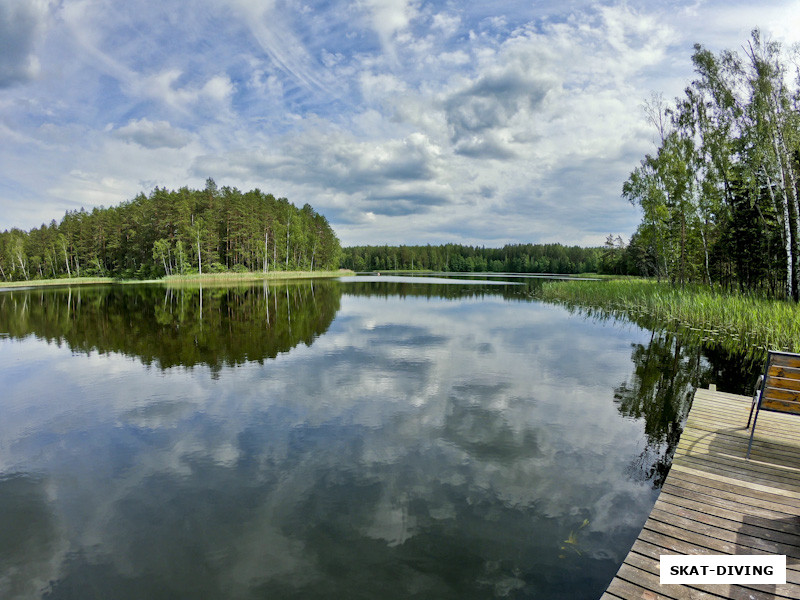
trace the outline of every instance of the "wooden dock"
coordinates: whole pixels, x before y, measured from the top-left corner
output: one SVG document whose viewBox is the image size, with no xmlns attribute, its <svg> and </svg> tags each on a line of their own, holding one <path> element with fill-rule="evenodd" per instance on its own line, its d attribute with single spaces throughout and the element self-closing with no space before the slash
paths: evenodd
<svg viewBox="0 0 800 600">
<path fill-rule="evenodd" d="M 624 599 L 650 600 L 665 599 L 714 599 L 722 598 L 764 600 L 776 598 L 800 599 L 800 416 L 762 411 L 759 415 L 750 461 L 745 459 L 750 431 L 745 429 L 752 398 L 702 389 L 697 391 L 667 479 L 646 523 L 619 571 L 603 595 L 601 600 Z M 659 585 L 659 557 L 664 554 L 787 554 L 787 583 L 783 585 Z"/>
</svg>

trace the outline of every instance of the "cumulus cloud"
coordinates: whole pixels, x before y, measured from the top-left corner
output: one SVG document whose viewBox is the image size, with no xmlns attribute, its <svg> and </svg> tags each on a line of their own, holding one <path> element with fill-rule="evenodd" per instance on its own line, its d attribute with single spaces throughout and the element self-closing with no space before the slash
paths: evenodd
<svg viewBox="0 0 800 600">
<path fill-rule="evenodd" d="M 146 148 L 171 148 L 175 149 L 184 147 L 190 141 L 190 135 L 186 131 L 172 127 L 167 121 L 153 121 L 143 118 L 138 120 L 132 120 L 125 126 L 116 129 L 117 135 L 122 139 L 136 143 Z"/>
<path fill-rule="evenodd" d="M 608 218 L 597 221 L 612 231 L 630 235 L 639 214 L 619 197 L 621 184 L 652 143 L 638 106 L 654 90 L 677 96 L 691 75 L 690 44 L 707 41 L 714 50 L 739 47 L 754 26 L 768 28 L 786 44 L 797 40 L 797 6 L 783 0 L 755 10 L 752 4 L 681 0 L 669 7 L 621 2 L 453 4 L 437 0 L 359 0 L 310 4 L 285 0 L 203 0 L 199 11 L 173 0 L 154 5 L 146 0 L 98 0 L 45 4 L 44 0 L 0 0 L 0 130 L 6 144 L 0 147 L 0 178 L 5 182 L 0 228 L 38 226 L 51 206 L 121 201 L 142 190 L 141 185 L 201 185 L 207 176 L 241 188 L 257 186 L 301 204 L 308 202 L 330 219 L 343 243 L 535 242 L 602 243 L 606 236 L 567 214 L 592 214 L 604 204 Z M 714 20 L 714 33 L 701 25 Z"/>
<path fill-rule="evenodd" d="M 40 69 L 39 60 L 35 54 L 35 46 L 41 34 L 47 14 L 47 3 L 40 0 L 0 0 L 0 88 L 27 81 L 37 76 Z"/>
<path fill-rule="evenodd" d="M 331 193 L 345 193 L 359 201 L 369 202 L 369 210 L 376 214 L 399 215 L 425 211 L 426 207 L 444 204 L 449 197 L 449 192 L 437 182 L 440 168 L 440 148 L 423 134 L 415 133 L 404 138 L 379 142 L 363 142 L 341 134 L 310 132 L 302 137 L 288 140 L 281 154 L 268 154 L 254 151 L 224 156 L 203 156 L 196 159 L 192 169 L 197 177 L 206 172 L 257 179 L 276 178 L 300 184 L 312 184 Z"/>
<path fill-rule="evenodd" d="M 188 110 L 198 103 L 206 102 L 222 106 L 228 102 L 234 90 L 234 85 L 226 75 L 215 75 L 211 77 L 201 85 L 182 85 L 181 80 L 183 73 L 178 69 L 169 69 L 149 76 L 137 77 L 132 83 L 132 90 L 139 95 L 156 99 L 172 108 L 184 111 Z"/>
<path fill-rule="evenodd" d="M 434 15 L 432 19 L 432 27 L 446 36 L 451 36 L 458 30 L 461 24 L 461 20 L 458 15 L 442 12 Z"/>
<path fill-rule="evenodd" d="M 370 22 L 379 39 L 384 50 L 392 59 L 396 61 L 394 42 L 397 35 L 407 29 L 411 22 L 418 14 L 417 2 L 413 0 L 362 0 L 361 5 L 366 11 L 370 18 Z"/>
</svg>

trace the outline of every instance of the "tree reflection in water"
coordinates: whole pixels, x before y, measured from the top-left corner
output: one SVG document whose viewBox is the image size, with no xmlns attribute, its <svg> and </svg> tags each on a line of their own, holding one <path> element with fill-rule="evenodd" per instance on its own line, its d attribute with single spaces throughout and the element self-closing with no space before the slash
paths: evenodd
<svg viewBox="0 0 800 600">
<path fill-rule="evenodd" d="M 66 290 L 44 289 L 16 291 L 0 294 L 0 329 L 14 339 L 33 335 L 50 343 L 65 344 L 75 353 L 121 353 L 162 369 L 178 366 L 192 367 L 207 364 L 216 375 L 225 366 L 239 365 L 248 361 L 263 362 L 302 343 L 309 345 L 327 330 L 339 308 L 341 292 L 334 286 L 306 282 L 229 287 L 94 286 Z"/>
<path fill-rule="evenodd" d="M 615 388 L 614 399 L 621 416 L 643 420 L 647 444 L 632 468 L 632 475 L 640 480 L 651 481 L 654 488 L 661 488 L 666 478 L 696 389 L 714 383 L 720 391 L 746 395 L 752 393 L 752 387 L 763 366 L 763 353 L 750 348 L 735 348 L 708 340 L 698 333 L 683 331 L 677 333 L 667 325 L 642 315 L 631 315 L 621 311 L 566 304 L 569 312 L 580 315 L 589 320 L 601 322 L 612 321 L 624 325 L 632 323 L 651 332 L 648 344 L 632 343 L 631 359 L 633 366 L 631 377 Z"/>
<path fill-rule="evenodd" d="M 703 358 L 700 346 L 685 347 L 677 337 L 663 332 L 652 332 L 648 345 L 634 344 L 631 356 L 634 368 L 630 381 L 625 381 L 615 389 L 614 400 L 620 413 L 625 416 L 643 420 L 647 444 L 634 468 L 642 478 L 652 481 L 654 487 L 660 487 L 667 475 L 673 454 L 679 440 L 683 424 L 690 408 L 696 382 L 706 378 L 710 368 Z"/>
</svg>

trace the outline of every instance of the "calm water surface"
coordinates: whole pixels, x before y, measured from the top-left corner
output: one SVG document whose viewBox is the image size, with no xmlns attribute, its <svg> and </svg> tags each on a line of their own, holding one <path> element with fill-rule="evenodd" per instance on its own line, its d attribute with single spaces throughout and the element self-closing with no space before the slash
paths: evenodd
<svg viewBox="0 0 800 600">
<path fill-rule="evenodd" d="M 0 292 L 0 598 L 90 599 L 267 598 L 597 598 L 614 575 L 653 505 L 694 386 L 715 374 L 714 359 L 700 349 L 632 325 L 589 319 L 528 299 L 526 285 L 409 283 L 392 279 L 204 289 L 124 286 Z"/>
</svg>

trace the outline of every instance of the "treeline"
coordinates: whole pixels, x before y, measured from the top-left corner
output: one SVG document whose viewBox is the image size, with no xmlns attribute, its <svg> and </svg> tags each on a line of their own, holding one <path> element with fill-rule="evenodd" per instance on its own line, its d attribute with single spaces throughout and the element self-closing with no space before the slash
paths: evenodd
<svg viewBox="0 0 800 600">
<path fill-rule="evenodd" d="M 141 194 L 132 200 L 115 207 L 67 212 L 59 224 L 55 221 L 28 232 L 16 229 L 0 233 L 0 277 L 7 281 L 83 276 L 106 276 L 143 279 L 167 275 L 232 271 L 308 270 L 338 268 L 341 249 L 338 239 L 326 219 L 309 205 L 298 208 L 284 198 L 276 198 L 257 189 L 245 192 L 229 187 L 218 188 L 210 178 L 202 191 L 185 187 L 172 191 L 156 187 L 149 196 Z"/>
<path fill-rule="evenodd" d="M 687 86 L 683 95 L 669 104 L 656 95 L 646 105 L 646 113 L 657 133 L 657 152 L 645 157 L 623 185 L 623 196 L 643 210 L 643 220 L 626 248 L 616 253 L 624 268 L 678 283 L 700 281 L 798 299 L 800 274 L 800 84 L 797 64 L 786 57 L 779 43 L 764 40 L 757 29 L 741 53 L 727 50 L 717 55 L 697 44 L 692 59 L 698 77 Z"/>
<path fill-rule="evenodd" d="M 617 256 L 602 248 L 567 247 L 560 244 L 527 244 L 507 245 L 501 248 L 488 248 L 450 244 L 431 246 L 356 246 L 343 248 L 341 266 L 355 271 L 392 270 L 425 270 L 451 272 L 508 272 L 531 273 L 559 273 L 568 274 L 603 271 L 607 269 L 615 269 Z"/>
</svg>

